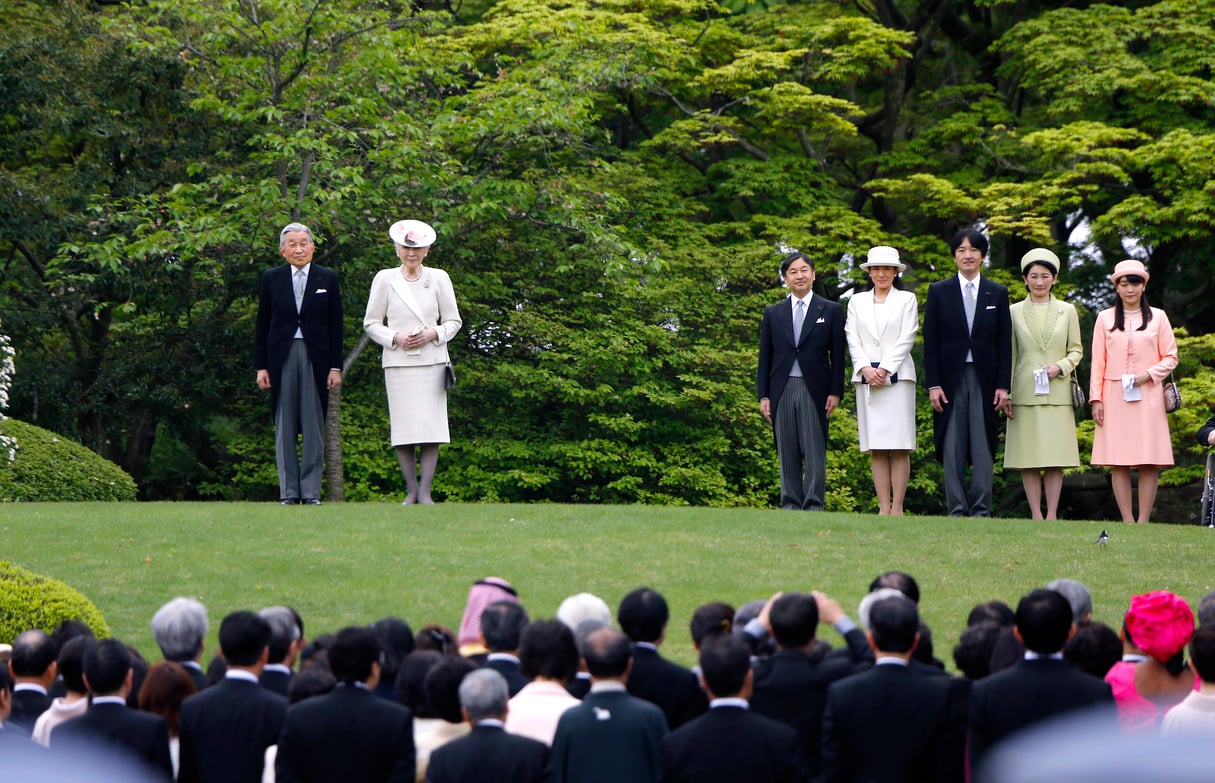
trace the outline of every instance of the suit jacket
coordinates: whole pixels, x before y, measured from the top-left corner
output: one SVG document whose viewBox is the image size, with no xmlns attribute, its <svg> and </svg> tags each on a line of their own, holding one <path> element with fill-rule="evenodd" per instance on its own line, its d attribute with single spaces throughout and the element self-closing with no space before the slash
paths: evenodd
<svg viewBox="0 0 1215 783">
<path fill-rule="evenodd" d="M 965 713 L 950 695 L 957 688 L 949 678 L 928 676 L 911 667 L 900 665 L 879 665 L 865 672 L 838 681 L 830 686 L 823 721 L 822 780 L 826 783 L 874 781 L 897 781 L 931 783 L 963 780 L 963 767 Z"/>
<path fill-rule="evenodd" d="M 925 383 L 928 388 L 940 387 L 951 401 L 940 414 L 934 411 L 934 441 L 939 459 L 942 455 L 945 429 L 952 410 L 952 401 L 960 383 L 968 351 L 972 354 L 973 364 L 984 399 L 983 406 L 988 443 L 994 457 L 997 445 L 999 424 L 998 415 L 990 403 L 997 389 L 1011 389 L 1012 349 L 1011 321 L 1007 289 L 982 275 L 976 294 L 976 308 L 972 330 L 967 327 L 962 290 L 958 274 L 930 285 L 923 322 Z"/>
<path fill-rule="evenodd" d="M 179 783 L 260 783 L 263 770 L 265 749 L 278 741 L 287 710 L 287 699 L 254 683 L 229 677 L 212 687 L 187 699 L 182 705 L 180 723 Z"/>
<path fill-rule="evenodd" d="M 1117 718 L 1111 689 L 1108 683 L 1074 668 L 1060 659 L 1023 660 L 1011 667 L 982 678 L 973 684 L 969 708 L 969 752 L 972 771 L 977 770 L 985 753 L 1000 741 L 1019 731 L 1042 721 L 1070 711 L 1093 707 L 1106 708 L 1098 720 L 1108 720 L 1107 727 L 1113 735 L 1117 730 Z"/>
<path fill-rule="evenodd" d="M 795 732 L 786 725 L 740 707 L 717 707 L 664 738 L 662 746 L 664 774 L 663 783 L 737 783 L 741 781 L 763 781 L 767 783 L 781 783 L 803 781 L 806 777 Z"/>
<path fill-rule="evenodd" d="M 661 740 L 668 732 L 666 720 L 662 712 L 656 705 L 630 695 L 624 690 L 591 691 L 583 700 L 582 704 L 565 712 L 559 721 L 553 745 L 552 764 L 554 783 L 615 783 L 622 780 L 631 783 L 657 783 L 661 774 Z"/>
<path fill-rule="evenodd" d="M 195 684 L 196 692 L 200 692 L 209 687 L 209 683 L 205 672 L 200 665 L 187 665 L 183 662 L 179 662 Z"/>
<path fill-rule="evenodd" d="M 918 329 L 918 303 L 914 292 L 892 289 L 883 305 L 875 305 L 872 291 L 859 292 L 849 299 L 845 331 L 853 368 L 851 382 L 861 383 L 861 369 L 876 362 L 891 375 L 897 374 L 899 381 L 916 381 L 915 365 L 911 355 Z M 879 323 L 877 308 L 884 308 L 885 320 Z"/>
<path fill-rule="evenodd" d="M 541 783 L 550 779 L 548 746 L 537 740 L 507 733 L 499 726 L 476 725 L 469 734 L 439 747 L 432 752 L 425 780 L 431 783 Z"/>
<path fill-rule="evenodd" d="M 343 321 L 342 302 L 337 273 L 313 262 L 309 268 L 302 305 L 297 314 L 292 274 L 296 270 L 288 263 L 265 271 L 261 279 L 254 345 L 254 370 L 267 369 L 270 375 L 272 410 L 276 409 L 283 367 L 297 328 L 301 330 L 323 409 L 327 411 L 328 396 L 327 379 L 330 369 L 341 369 L 343 358 Z"/>
<path fill-rule="evenodd" d="M 827 396 L 834 395 L 842 398 L 844 391 L 844 357 L 845 349 L 844 312 L 838 304 L 816 294 L 810 300 L 799 340 L 794 344 L 792 298 L 766 307 L 761 324 L 757 380 L 758 399 L 769 398 L 773 422 L 795 358 L 801 369 L 804 381 L 817 407 L 824 440 L 828 433 L 825 405 Z"/>
<path fill-rule="evenodd" d="M 409 284 L 403 279 L 400 266 L 379 271 L 373 280 L 363 323 L 364 330 L 372 340 L 383 347 L 381 361 L 383 367 L 429 365 L 449 362 L 447 344 L 461 329 L 462 323 L 450 277 L 445 271 L 425 266 L 422 273 L 423 293 L 417 293 L 417 286 L 413 287 L 415 301 L 421 311 L 420 316 L 412 310 L 395 290 L 396 286 Z M 419 327 L 433 328 L 438 333 L 435 340 L 422 346 L 417 353 L 408 352 L 392 342 L 397 331 L 406 334 Z"/>
<path fill-rule="evenodd" d="M 293 674 L 290 672 L 284 672 L 272 670 L 264 670 L 259 677 L 259 685 L 263 688 L 286 698 Z"/>
<path fill-rule="evenodd" d="M 309 782 L 322 783 L 339 780 L 359 781 L 363 783 L 414 783 L 416 765 L 412 715 L 408 709 L 375 696 L 368 690 L 352 685 L 340 685 L 329 694 L 299 702 L 289 708 L 279 740 L 275 767 L 277 783 Z"/>
<path fill-rule="evenodd" d="M 515 696 L 531 680 L 522 673 L 520 664 L 516 661 L 501 659 L 492 659 L 485 662 L 483 667 L 499 672 L 506 679 L 511 697 Z"/>
<path fill-rule="evenodd" d="M 11 713 L 6 723 L 21 727 L 28 736 L 32 731 L 38 717 L 50 707 L 53 701 L 52 696 L 31 690 L 12 691 L 12 706 Z"/>
<path fill-rule="evenodd" d="M 1010 391 L 1014 405 L 1072 405 L 1071 379 L 1083 355 L 1083 346 L 1077 312 L 1073 304 L 1053 299 L 1045 305 L 1034 305 L 1025 299 L 1010 306 L 1013 347 L 1013 366 Z M 1061 375 L 1050 381 L 1050 394 L 1035 396 L 1033 372 L 1047 364 L 1058 364 Z M 1048 329 L 1045 335 L 1036 335 L 1030 330 L 1026 317 L 1027 310 L 1043 306 L 1048 312 Z M 1043 337 L 1045 344 L 1039 342 Z"/>
<path fill-rule="evenodd" d="M 107 747 L 139 763 L 148 770 L 154 780 L 173 781 L 173 770 L 170 752 L 168 727 L 162 717 L 131 709 L 122 704 L 108 703 L 94 703 L 86 712 L 57 726 L 51 736 L 51 748 L 56 751 L 61 748 L 87 755 L 94 753 L 97 745 Z"/>
<path fill-rule="evenodd" d="M 628 693 L 657 705 L 663 712 L 668 725 L 673 730 L 708 710 L 708 700 L 696 676 L 691 671 L 663 658 L 655 649 L 634 644 L 633 657 L 633 666 L 627 681 Z"/>
</svg>

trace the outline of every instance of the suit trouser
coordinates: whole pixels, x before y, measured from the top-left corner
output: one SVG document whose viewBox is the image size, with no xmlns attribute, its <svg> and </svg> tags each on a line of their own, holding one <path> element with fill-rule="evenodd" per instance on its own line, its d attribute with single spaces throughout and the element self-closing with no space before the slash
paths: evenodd
<svg viewBox="0 0 1215 783">
<path fill-rule="evenodd" d="M 983 393 L 973 364 L 967 363 L 964 368 L 958 388 L 953 391 L 943 444 L 943 462 L 945 490 L 949 516 L 990 517 L 994 463 L 986 432 L 985 405 L 992 401 L 983 399 Z M 966 490 L 965 474 L 968 464 L 971 468 L 970 489 Z"/>
<path fill-rule="evenodd" d="M 276 461 L 280 485 L 280 499 L 320 499 L 322 476 L 324 415 L 304 339 L 294 339 L 291 344 L 281 377 L 275 421 L 276 433 Z M 302 458 L 297 449 L 297 440 L 302 437 Z"/>
<path fill-rule="evenodd" d="M 775 433 L 780 467 L 781 508 L 791 510 L 824 510 L 826 444 L 819 418 L 816 404 L 801 377 L 790 377 L 781 397 L 774 420 Z"/>
</svg>

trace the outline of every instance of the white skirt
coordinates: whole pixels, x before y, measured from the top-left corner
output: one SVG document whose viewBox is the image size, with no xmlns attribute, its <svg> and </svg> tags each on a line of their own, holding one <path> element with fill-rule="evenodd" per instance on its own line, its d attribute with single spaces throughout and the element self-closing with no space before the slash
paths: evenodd
<svg viewBox="0 0 1215 783">
<path fill-rule="evenodd" d="M 915 415 L 915 393 L 916 385 L 914 381 L 901 381 L 896 384 L 878 387 L 871 390 L 867 384 L 855 383 L 859 445 L 861 452 L 873 450 L 900 450 L 913 451 L 916 446 Z"/>
<path fill-rule="evenodd" d="M 391 444 L 395 446 L 450 442 L 447 412 L 447 396 L 444 384 L 445 363 L 419 366 L 384 368 L 391 427 Z"/>
</svg>

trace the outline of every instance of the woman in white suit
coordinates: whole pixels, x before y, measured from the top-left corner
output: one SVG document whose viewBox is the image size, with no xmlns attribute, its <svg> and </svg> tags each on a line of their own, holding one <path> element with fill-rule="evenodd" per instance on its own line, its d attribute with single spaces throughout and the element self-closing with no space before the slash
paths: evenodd
<svg viewBox="0 0 1215 783">
<path fill-rule="evenodd" d="M 382 357 L 391 423 L 391 439 L 408 489 L 404 504 L 432 504 L 431 489 L 437 466 L 439 444 L 450 442 L 447 414 L 445 372 L 449 359 L 447 345 L 462 326 L 450 278 L 445 271 L 424 266 L 423 262 L 435 240 L 436 230 L 422 221 L 404 220 L 394 223 L 388 230 L 402 265 L 378 272 L 372 283 L 363 325 L 368 336 L 383 348 Z M 417 469 L 419 452 L 421 467 L 420 480 Z"/>
<path fill-rule="evenodd" d="M 1045 493 L 1046 507 L 1045 519 L 1056 520 L 1064 468 L 1080 465 L 1070 384 L 1084 352 L 1075 306 L 1053 297 L 1051 292 L 1060 266 L 1059 258 L 1047 248 L 1034 248 L 1022 257 L 1021 269 L 1028 291 L 1027 298 L 1010 306 L 1013 368 L 1010 395 L 1012 411 L 1007 422 L 1004 467 L 1021 469 L 1023 485 L 1033 520 L 1043 520 L 1042 497 Z"/>
<path fill-rule="evenodd" d="M 867 272 L 872 284 L 870 289 L 853 295 L 849 301 L 845 330 L 853 366 L 852 380 L 856 393 L 860 451 L 870 453 L 872 475 L 881 515 L 902 515 L 904 498 L 910 474 L 910 453 L 916 446 L 915 415 L 915 369 L 911 354 L 918 328 L 918 304 L 914 293 L 899 289 L 897 275 L 906 269 L 894 247 L 876 246 L 868 251 L 866 262 L 859 266 Z"/>
</svg>

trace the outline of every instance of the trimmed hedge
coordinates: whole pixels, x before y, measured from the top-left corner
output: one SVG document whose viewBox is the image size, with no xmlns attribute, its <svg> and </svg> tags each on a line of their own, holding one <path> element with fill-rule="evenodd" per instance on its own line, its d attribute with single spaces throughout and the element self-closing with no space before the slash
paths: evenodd
<svg viewBox="0 0 1215 783">
<path fill-rule="evenodd" d="M 17 441 L 16 460 L 9 462 L 6 454 L 0 456 L 0 502 L 24 501 L 29 502 L 60 501 L 132 501 L 136 499 L 136 485 L 132 478 L 119 467 L 78 443 L 41 428 L 11 419 L 0 422 L 0 433 L 15 437 Z"/>
<path fill-rule="evenodd" d="M 8 562 L 0 561 L 0 642 L 10 643 L 19 634 L 27 630 L 40 629 L 50 633 L 64 620 L 79 620 L 89 626 L 98 638 L 110 637 L 110 629 L 103 616 L 96 606 L 79 592 L 63 582 L 37 574 Z"/>
</svg>

